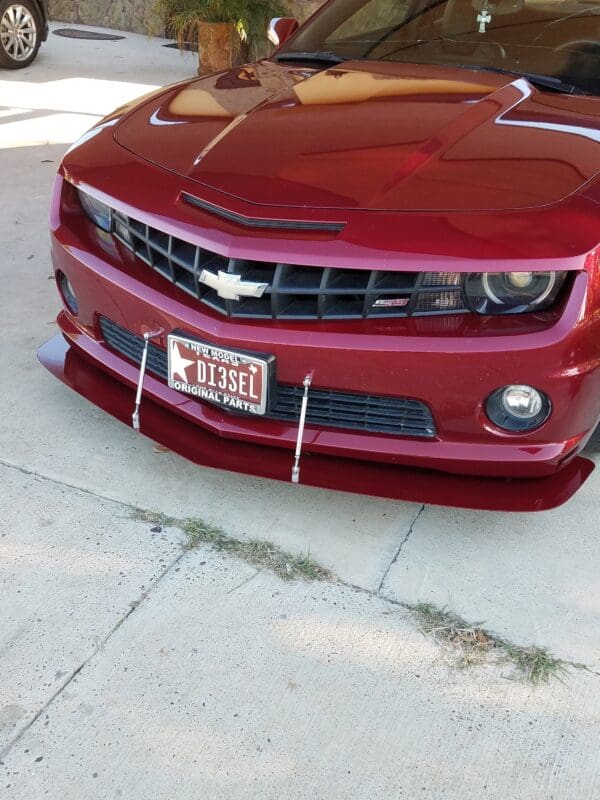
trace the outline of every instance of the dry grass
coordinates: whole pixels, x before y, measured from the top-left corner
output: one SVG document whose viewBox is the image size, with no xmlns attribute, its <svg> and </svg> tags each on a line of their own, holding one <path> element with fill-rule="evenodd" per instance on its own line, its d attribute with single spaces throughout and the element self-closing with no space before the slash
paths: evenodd
<svg viewBox="0 0 600 800">
<path fill-rule="evenodd" d="M 180 527 L 180 521 L 174 518 L 168 516 L 160 512 L 144 510 L 145 509 L 133 509 L 131 512 L 131 518 L 137 521 L 143 522 L 154 526 L 169 527 Z"/>
<path fill-rule="evenodd" d="M 463 668 L 488 660 L 491 652 L 497 648 L 497 641 L 477 625 L 470 625 L 454 613 L 445 609 L 439 609 L 431 604 L 422 603 L 417 605 L 411 609 L 411 613 L 421 631 L 425 634 L 433 637 L 436 642 L 451 652 L 455 663 Z"/>
<path fill-rule="evenodd" d="M 549 682 L 552 678 L 560 680 L 568 674 L 568 664 L 550 654 L 546 649 L 532 646 L 526 647 L 514 645 L 484 630 L 479 624 L 470 624 L 454 613 L 446 609 L 440 609 L 431 604 L 418 604 L 411 609 L 411 613 L 421 631 L 430 636 L 449 653 L 454 664 L 463 668 L 496 660 L 511 664 L 519 677 L 535 685 Z"/>
<path fill-rule="evenodd" d="M 334 577 L 331 572 L 312 561 L 309 554 L 289 554 L 266 540 L 252 539 L 240 539 L 226 535 L 220 528 L 208 524 L 199 519 L 187 519 L 181 524 L 187 538 L 186 549 L 194 549 L 203 544 L 208 544 L 217 551 L 238 557 L 261 570 L 265 570 L 273 573 L 283 580 L 332 581 Z"/>
<path fill-rule="evenodd" d="M 221 528 L 209 524 L 198 518 L 178 520 L 161 513 L 136 509 L 132 515 L 134 519 L 156 526 L 181 528 L 186 537 L 184 546 L 186 550 L 193 550 L 204 544 L 210 545 L 215 551 L 229 554 L 245 561 L 258 569 L 271 572 L 283 580 L 334 581 L 335 577 L 331 572 L 313 561 L 308 553 L 295 555 L 286 552 L 266 540 L 252 539 L 241 539 L 227 535 Z"/>
</svg>

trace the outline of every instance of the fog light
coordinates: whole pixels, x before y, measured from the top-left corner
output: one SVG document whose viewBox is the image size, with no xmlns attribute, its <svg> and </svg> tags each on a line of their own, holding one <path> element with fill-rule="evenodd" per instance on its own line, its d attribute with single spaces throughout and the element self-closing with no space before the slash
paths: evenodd
<svg viewBox="0 0 600 800">
<path fill-rule="evenodd" d="M 520 419 L 525 419 L 529 420 L 537 416 L 543 408 L 543 400 L 541 395 L 535 388 L 524 385 L 508 386 L 503 392 L 501 398 L 501 403 L 507 413 Z"/>
<path fill-rule="evenodd" d="M 74 315 L 78 315 L 78 301 L 74 290 L 66 275 L 62 272 L 57 273 L 57 282 L 64 301 L 68 308 Z"/>
<path fill-rule="evenodd" d="M 496 390 L 488 399 L 486 403 L 486 412 L 491 421 L 497 426 L 509 431 L 520 432 L 532 430 L 538 427 L 546 421 L 551 411 L 551 404 L 549 398 L 542 392 L 528 385 L 510 385 Z"/>
</svg>

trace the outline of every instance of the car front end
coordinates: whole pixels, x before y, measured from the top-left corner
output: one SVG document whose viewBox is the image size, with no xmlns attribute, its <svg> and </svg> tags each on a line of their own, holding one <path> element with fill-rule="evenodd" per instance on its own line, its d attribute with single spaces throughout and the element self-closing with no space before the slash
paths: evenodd
<svg viewBox="0 0 600 800">
<path fill-rule="evenodd" d="M 197 80 L 157 93 L 105 120 L 67 154 L 55 184 L 51 216 L 53 263 L 64 307 L 58 319 L 62 337 L 43 346 L 39 358 L 58 377 L 123 421 L 130 422 L 141 382 L 140 431 L 199 463 L 287 481 L 300 454 L 300 482 L 396 498 L 478 508 L 536 510 L 560 505 L 582 484 L 593 466 L 580 455 L 600 418 L 600 258 L 598 244 L 598 141 L 585 133 L 600 103 L 587 97 L 565 109 L 563 96 L 543 95 L 497 75 L 470 75 L 433 66 L 345 64 L 326 71 L 265 60 L 247 72 Z M 578 125 L 580 151 L 569 149 Z"/>
</svg>

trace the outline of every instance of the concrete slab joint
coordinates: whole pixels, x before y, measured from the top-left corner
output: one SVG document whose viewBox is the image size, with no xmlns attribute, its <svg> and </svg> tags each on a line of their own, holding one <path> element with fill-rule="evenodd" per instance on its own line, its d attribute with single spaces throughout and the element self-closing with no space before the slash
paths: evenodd
<svg viewBox="0 0 600 800">
<path fill-rule="evenodd" d="M 381 593 L 385 594 L 385 583 L 389 573 L 398 560 L 403 548 L 411 536 L 418 521 L 425 509 L 425 505 L 422 505 L 419 510 L 401 541 L 398 548 L 382 575 L 377 588 L 377 593 Z"/>
</svg>

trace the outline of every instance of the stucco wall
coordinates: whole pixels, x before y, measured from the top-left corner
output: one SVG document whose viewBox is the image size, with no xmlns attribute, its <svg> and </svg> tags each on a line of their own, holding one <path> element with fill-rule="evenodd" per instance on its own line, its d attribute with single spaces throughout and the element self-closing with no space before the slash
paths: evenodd
<svg viewBox="0 0 600 800">
<path fill-rule="evenodd" d="M 102 26 L 121 30 L 147 33 L 153 25 L 152 7 L 155 0 L 105 0 L 101 3 L 97 0 L 50 0 L 49 4 L 51 19 L 73 23 Z M 304 20 L 310 13 L 320 6 L 322 0 L 288 0 L 288 4 L 293 15 Z"/>
</svg>

